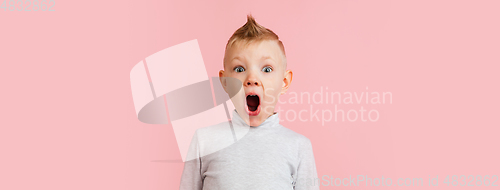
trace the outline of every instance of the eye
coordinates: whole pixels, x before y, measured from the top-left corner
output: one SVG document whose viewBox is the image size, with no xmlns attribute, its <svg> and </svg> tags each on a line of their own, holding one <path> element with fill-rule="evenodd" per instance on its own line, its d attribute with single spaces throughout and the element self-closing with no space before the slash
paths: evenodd
<svg viewBox="0 0 500 190">
<path fill-rule="evenodd" d="M 265 72 L 271 72 L 273 69 L 269 66 L 267 66 L 263 68 L 262 71 Z"/>
<path fill-rule="evenodd" d="M 235 67 L 234 70 L 236 72 L 242 72 L 246 70 L 242 67 L 240 66 L 239 66 L 237 67 Z"/>
</svg>

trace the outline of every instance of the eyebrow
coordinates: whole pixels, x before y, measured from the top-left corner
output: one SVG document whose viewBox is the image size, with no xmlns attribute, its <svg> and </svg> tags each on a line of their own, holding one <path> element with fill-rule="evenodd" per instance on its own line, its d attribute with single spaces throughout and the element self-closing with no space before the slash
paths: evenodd
<svg viewBox="0 0 500 190">
<path fill-rule="evenodd" d="M 237 56 L 233 58 L 229 61 L 232 61 L 236 59 L 236 60 L 240 60 L 241 61 L 239 56 Z"/>
<path fill-rule="evenodd" d="M 262 61 L 269 59 L 273 61 L 274 62 L 275 62 L 277 61 L 270 56 L 264 56 L 261 58 L 261 62 Z"/>
<path fill-rule="evenodd" d="M 266 59 L 270 59 L 274 61 L 276 61 L 270 56 L 263 56 L 261 59 L 261 61 L 268 60 Z M 229 61 L 232 62 L 233 60 L 237 60 L 241 61 L 241 58 L 238 56 L 237 56 L 233 58 Z"/>
<path fill-rule="evenodd" d="M 263 60 L 272 59 L 273 60 L 271 56 L 264 56 L 260 59 Z"/>
</svg>

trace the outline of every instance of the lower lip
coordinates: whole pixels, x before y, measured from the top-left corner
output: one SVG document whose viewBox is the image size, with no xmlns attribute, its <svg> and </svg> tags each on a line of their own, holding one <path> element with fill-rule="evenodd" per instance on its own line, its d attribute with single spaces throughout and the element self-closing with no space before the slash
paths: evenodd
<svg viewBox="0 0 500 190">
<path fill-rule="evenodd" d="M 260 104 L 255 111 L 250 111 L 248 105 L 245 104 L 246 111 L 249 116 L 256 116 L 260 113 L 261 109 L 261 108 Z"/>
</svg>

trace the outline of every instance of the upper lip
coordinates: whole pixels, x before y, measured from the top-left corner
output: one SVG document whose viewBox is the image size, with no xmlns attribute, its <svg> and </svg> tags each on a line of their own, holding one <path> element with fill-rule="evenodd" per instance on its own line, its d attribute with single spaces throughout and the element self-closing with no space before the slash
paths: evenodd
<svg viewBox="0 0 500 190">
<path fill-rule="evenodd" d="M 247 92 L 245 96 L 246 97 L 250 95 L 257 95 L 259 98 L 260 100 L 260 95 L 259 95 L 255 92 Z"/>
</svg>

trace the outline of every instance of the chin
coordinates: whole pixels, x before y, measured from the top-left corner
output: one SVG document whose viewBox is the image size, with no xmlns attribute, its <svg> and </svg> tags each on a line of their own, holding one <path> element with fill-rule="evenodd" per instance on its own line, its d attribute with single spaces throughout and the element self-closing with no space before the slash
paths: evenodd
<svg viewBox="0 0 500 190">
<path fill-rule="evenodd" d="M 250 116 L 249 121 L 249 125 L 252 126 L 256 127 L 257 126 L 261 125 L 263 122 L 263 121 L 260 117 L 256 116 Z"/>
</svg>

